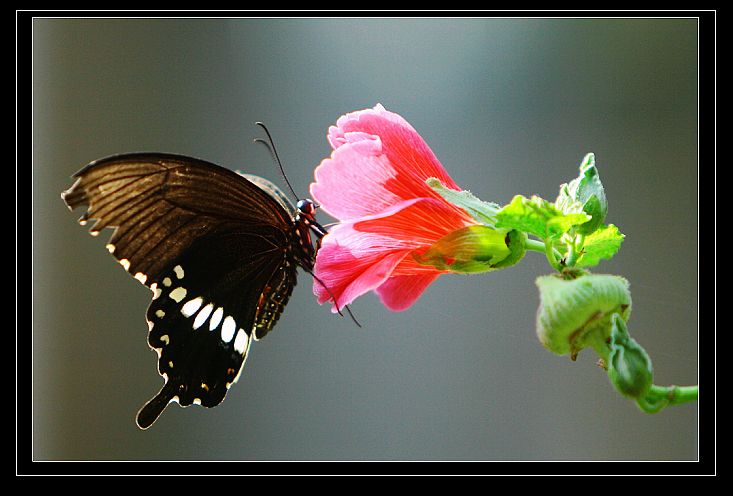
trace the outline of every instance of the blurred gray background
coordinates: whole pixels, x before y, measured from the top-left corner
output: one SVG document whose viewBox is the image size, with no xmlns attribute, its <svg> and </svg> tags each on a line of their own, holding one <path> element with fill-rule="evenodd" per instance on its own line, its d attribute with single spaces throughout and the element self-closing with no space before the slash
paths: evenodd
<svg viewBox="0 0 733 496">
<path fill-rule="evenodd" d="M 352 305 L 364 328 L 316 304 L 309 278 L 304 274 L 279 325 L 266 339 L 254 344 L 243 375 L 217 409 L 170 407 L 149 431 L 140 431 L 133 422 L 136 411 L 162 386 L 154 352 L 147 347 L 144 313 L 152 294 L 119 266 L 104 248 L 107 236 L 92 238 L 76 222 L 82 211 L 69 213 L 58 195 L 72 183 L 70 176 L 91 160 L 121 152 L 164 151 L 190 155 L 282 182 L 268 152 L 251 140 L 263 134 L 253 123 L 262 120 L 269 125 L 292 184 L 305 196 L 315 166 L 331 153 L 325 133 L 341 114 L 381 104 L 404 117 L 420 132 L 457 183 L 485 200 L 506 204 L 514 194 L 537 194 L 554 201 L 560 184 L 574 178 L 583 155 L 594 152 L 610 206 L 608 217 L 627 237 L 618 255 L 595 269 L 630 279 L 634 305 L 629 330 L 653 357 L 656 384 L 697 384 L 697 199 L 697 22 L 689 19 L 38 19 L 33 24 L 33 457 L 38 460 L 696 460 L 698 405 L 683 405 L 649 416 L 615 392 L 589 350 L 574 362 L 546 351 L 535 338 L 534 321 L 538 298 L 534 278 L 550 271 L 544 256 L 530 252 L 520 265 L 493 274 L 441 277 L 409 311 L 389 313 L 371 293 Z"/>
</svg>

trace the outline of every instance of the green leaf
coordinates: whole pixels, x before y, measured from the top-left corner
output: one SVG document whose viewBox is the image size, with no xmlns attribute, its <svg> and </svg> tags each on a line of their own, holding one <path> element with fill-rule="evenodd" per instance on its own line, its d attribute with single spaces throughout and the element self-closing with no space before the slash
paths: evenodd
<svg viewBox="0 0 733 496">
<path fill-rule="evenodd" d="M 497 221 L 496 226 L 501 228 L 514 229 L 534 235 L 542 239 L 550 239 L 554 240 L 559 238 L 574 226 L 587 222 L 591 218 L 586 214 L 581 212 L 570 212 L 564 213 L 553 204 L 537 196 L 533 196 L 529 199 L 521 195 L 516 195 L 509 204 L 502 208 L 497 214 Z"/>
<path fill-rule="evenodd" d="M 610 224 L 597 230 L 585 237 L 581 255 L 578 259 L 576 266 L 581 267 L 589 267 L 597 265 L 603 259 L 610 259 L 617 253 L 625 237 L 614 224 Z"/>
<path fill-rule="evenodd" d="M 575 229 L 578 233 L 586 235 L 591 234 L 603 224 L 608 210 L 608 206 L 603 186 L 600 180 L 595 163 L 594 153 L 588 153 L 584 158 L 580 167 L 580 175 L 568 184 L 563 184 L 555 204 L 562 212 L 568 212 L 568 209 L 575 211 L 577 202 L 581 205 L 584 212 L 591 216 L 590 220 Z"/>
<path fill-rule="evenodd" d="M 574 213 L 583 212 L 583 204 L 574 199 L 573 195 L 575 194 L 570 191 L 568 183 L 565 183 L 560 186 L 560 192 L 555 202 L 555 206 L 563 213 Z"/>
<path fill-rule="evenodd" d="M 500 207 L 497 204 L 480 200 L 469 191 L 458 191 L 445 187 L 439 179 L 433 177 L 426 180 L 426 183 L 447 201 L 463 209 L 478 222 L 491 227 L 495 226 L 496 220 L 496 215 Z"/>
</svg>

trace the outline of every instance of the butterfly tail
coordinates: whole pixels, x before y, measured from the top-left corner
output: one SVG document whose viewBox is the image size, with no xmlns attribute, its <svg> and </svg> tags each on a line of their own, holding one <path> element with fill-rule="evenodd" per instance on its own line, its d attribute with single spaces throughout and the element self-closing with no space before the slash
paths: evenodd
<svg viewBox="0 0 733 496">
<path fill-rule="evenodd" d="M 142 429 L 147 429 L 153 424 L 162 413 L 171 401 L 175 401 L 176 397 L 175 392 L 177 388 L 171 381 L 168 381 L 154 398 L 148 401 L 139 411 L 136 418 L 137 425 Z"/>
</svg>

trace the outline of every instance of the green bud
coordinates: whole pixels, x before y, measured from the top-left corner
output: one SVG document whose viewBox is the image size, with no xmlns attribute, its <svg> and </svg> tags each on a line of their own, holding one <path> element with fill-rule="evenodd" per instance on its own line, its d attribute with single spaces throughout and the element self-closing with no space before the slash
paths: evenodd
<svg viewBox="0 0 733 496">
<path fill-rule="evenodd" d="M 537 315 L 536 328 L 539 340 L 547 349 L 559 355 L 570 355 L 573 360 L 579 351 L 589 346 L 603 351 L 611 331 L 611 315 L 618 314 L 627 320 L 631 310 L 631 298 L 628 281 L 620 276 L 587 273 L 571 279 L 558 275 L 540 276 L 536 281 L 540 294 L 540 304 Z"/>
<path fill-rule="evenodd" d="M 594 153 L 589 153 L 585 157 L 580 167 L 580 175 L 568 184 L 563 184 L 555 204 L 563 211 L 569 209 L 574 210 L 577 203 L 581 204 L 584 212 L 592 217 L 590 220 L 576 227 L 576 233 L 587 235 L 593 232 L 603 225 L 608 210 L 608 206 L 603 186 L 600 180 L 595 163 Z"/>
<path fill-rule="evenodd" d="M 646 401 L 644 395 L 652 384 L 653 373 L 651 360 L 643 348 L 633 339 L 628 334 L 624 320 L 618 315 L 614 314 L 611 321 L 610 348 L 611 349 L 608 362 L 608 375 L 611 382 L 620 393 L 628 397 L 639 398 L 644 402 Z"/>
<path fill-rule="evenodd" d="M 516 239 L 509 236 L 506 230 L 499 230 L 483 225 L 472 225 L 453 231 L 439 240 L 422 254 L 413 254 L 414 259 L 420 264 L 433 266 L 438 269 L 458 273 L 474 273 L 490 271 L 496 269 L 495 265 L 503 261 L 508 257 L 515 256 L 518 249 L 513 242 L 509 247 L 506 242 Z"/>
</svg>

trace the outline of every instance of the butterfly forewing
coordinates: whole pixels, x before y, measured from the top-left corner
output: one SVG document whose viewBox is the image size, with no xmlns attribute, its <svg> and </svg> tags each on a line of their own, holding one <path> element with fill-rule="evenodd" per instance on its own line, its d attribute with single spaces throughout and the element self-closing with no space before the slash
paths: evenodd
<svg viewBox="0 0 733 496">
<path fill-rule="evenodd" d="M 312 266 L 313 248 L 294 241 L 298 226 L 287 206 L 239 174 L 198 159 L 166 154 L 132 154 L 113 157 L 92 163 L 76 174 L 77 182 L 62 195 L 69 207 L 88 206 L 80 222 L 97 219 L 90 231 L 93 235 L 105 227 L 116 228 L 106 247 L 129 273 L 153 291 L 153 298 L 146 315 L 149 328 L 148 343 L 159 355 L 158 368 L 165 381 L 163 388 L 138 413 L 138 424 L 145 429 L 152 424 L 169 402 L 176 401 L 185 406 L 192 404 L 214 406 L 222 401 L 228 389 L 240 374 L 252 340 L 264 336 L 277 321 L 295 285 L 298 262 Z"/>
<path fill-rule="evenodd" d="M 273 226 L 285 232 L 290 231 L 292 216 L 262 190 L 232 171 L 198 159 L 168 154 L 127 154 L 103 159 L 92 163 L 76 174 L 77 182 L 62 196 L 71 209 L 83 204 L 89 207 L 79 222 L 98 219 L 89 232 L 95 234 L 105 227 L 117 227 L 107 247 L 123 265 L 127 265 L 131 274 L 156 279 L 160 277 L 167 261 L 175 260 L 193 241 L 205 236 L 218 226 L 227 222 L 238 223 L 249 226 Z"/>
</svg>

